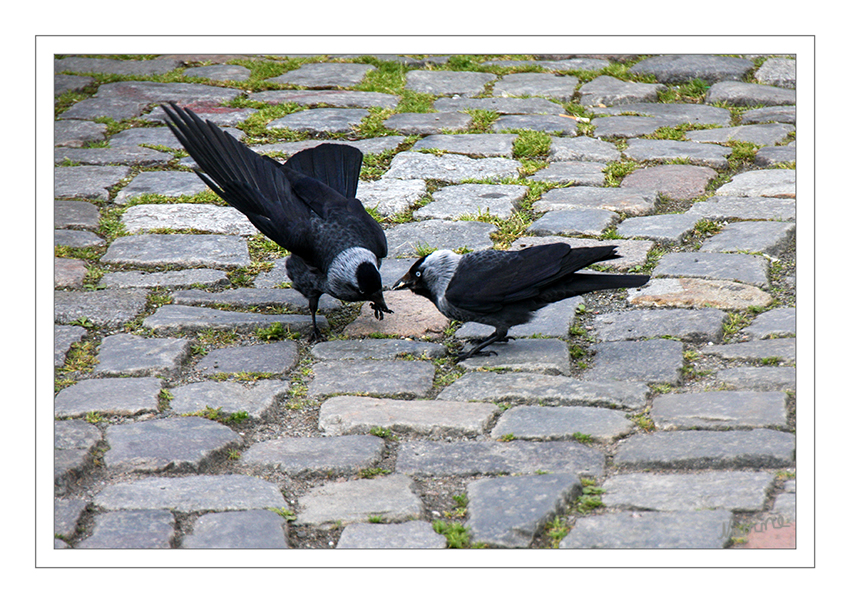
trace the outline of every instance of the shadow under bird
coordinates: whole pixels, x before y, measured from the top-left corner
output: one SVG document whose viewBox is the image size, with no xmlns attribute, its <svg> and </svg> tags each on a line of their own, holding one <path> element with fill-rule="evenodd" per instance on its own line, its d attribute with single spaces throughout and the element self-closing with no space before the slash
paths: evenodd
<svg viewBox="0 0 850 603">
<path fill-rule="evenodd" d="M 313 323 L 312 340 L 321 337 L 315 320 L 319 299 L 323 293 L 347 302 L 369 301 L 377 319 L 383 319 L 383 313 L 393 313 L 385 304 L 379 270 L 382 259 L 388 254 L 385 233 L 355 197 L 363 155 L 356 147 L 328 143 L 298 152 L 282 164 L 255 152 L 210 122 L 203 120 L 193 112 L 172 104 L 163 107 L 170 120 L 168 126 L 200 168 L 195 171 L 205 184 L 224 200 L 244 214 L 259 231 L 291 253 L 286 262 L 286 269 L 294 288 L 307 298 Z"/>
<path fill-rule="evenodd" d="M 481 323 L 495 327 L 493 335 L 475 343 L 472 349 L 459 355 L 459 361 L 477 354 L 490 355 L 497 352 L 481 350 L 492 343 L 507 341 L 510 327 L 531 321 L 534 312 L 553 302 L 597 290 L 640 287 L 650 279 L 649 275 L 626 275 L 576 271 L 597 262 L 621 257 L 616 252 L 616 246 L 584 247 L 574 248 L 564 242 L 526 248 L 518 251 L 484 250 L 461 255 L 448 250 L 438 250 L 416 261 L 405 275 L 394 284 L 393 289 L 408 289 L 431 300 L 443 315 L 451 319 Z"/>
</svg>

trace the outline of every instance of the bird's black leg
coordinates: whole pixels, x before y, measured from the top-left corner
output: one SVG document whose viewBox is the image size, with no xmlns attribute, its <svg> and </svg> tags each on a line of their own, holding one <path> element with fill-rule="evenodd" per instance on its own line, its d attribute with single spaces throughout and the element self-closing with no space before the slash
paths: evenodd
<svg viewBox="0 0 850 603">
<path fill-rule="evenodd" d="M 508 329 L 497 328 L 495 332 L 489 337 L 481 341 L 477 342 L 471 350 L 458 355 L 456 359 L 459 362 L 467 359 L 473 356 L 478 355 L 489 356 L 498 354 L 494 351 L 481 351 L 487 346 L 496 342 L 505 342 L 514 337 L 507 337 Z"/>
<path fill-rule="evenodd" d="M 311 313 L 312 321 L 312 331 L 308 339 L 309 342 L 313 342 L 320 341 L 322 338 L 321 333 L 317 325 L 316 313 L 318 309 L 319 295 L 308 299 L 309 308 Z"/>
</svg>

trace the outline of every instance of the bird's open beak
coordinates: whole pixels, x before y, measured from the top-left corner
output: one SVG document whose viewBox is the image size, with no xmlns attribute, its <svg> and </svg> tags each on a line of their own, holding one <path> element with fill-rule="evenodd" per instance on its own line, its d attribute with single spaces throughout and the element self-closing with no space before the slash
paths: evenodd
<svg viewBox="0 0 850 603">
<path fill-rule="evenodd" d="M 392 286 L 391 290 L 399 290 L 411 287 L 412 282 L 407 280 L 406 281 L 406 276 L 401 278 Z"/>
</svg>

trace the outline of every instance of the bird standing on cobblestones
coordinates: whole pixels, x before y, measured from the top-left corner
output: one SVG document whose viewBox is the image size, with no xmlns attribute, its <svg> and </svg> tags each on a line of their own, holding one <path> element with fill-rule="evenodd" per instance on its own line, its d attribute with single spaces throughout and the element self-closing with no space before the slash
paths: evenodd
<svg viewBox="0 0 850 603">
<path fill-rule="evenodd" d="M 481 350 L 494 342 L 507 342 L 510 327 L 529 322 L 534 312 L 553 302 L 597 290 L 642 286 L 650 279 L 648 275 L 623 275 L 576 271 L 600 261 L 618 258 L 615 246 L 573 248 L 563 242 L 512 251 L 486 250 L 460 255 L 448 250 L 438 250 L 416 261 L 405 275 L 394 284 L 393 290 L 406 288 L 431 300 L 444 315 L 452 319 L 482 323 L 497 328 L 492 336 L 477 342 L 470 351 L 460 354 L 457 360 L 463 360 L 477 354 L 490 355 L 496 352 Z"/>
<path fill-rule="evenodd" d="M 363 154 L 352 146 L 336 144 L 324 144 L 296 153 L 283 164 L 256 153 L 210 122 L 203 120 L 191 111 L 171 103 L 171 107 L 162 105 L 170 120 L 169 127 L 201 169 L 195 172 L 216 194 L 245 215 L 264 235 L 292 253 L 285 264 L 293 287 L 308 299 L 313 325 L 312 339 L 320 338 L 315 316 L 320 296 L 325 293 L 345 301 L 369 301 L 378 319 L 391 312 L 384 302 L 379 266 L 387 253 L 386 238 L 382 229 L 355 197 Z"/>
</svg>

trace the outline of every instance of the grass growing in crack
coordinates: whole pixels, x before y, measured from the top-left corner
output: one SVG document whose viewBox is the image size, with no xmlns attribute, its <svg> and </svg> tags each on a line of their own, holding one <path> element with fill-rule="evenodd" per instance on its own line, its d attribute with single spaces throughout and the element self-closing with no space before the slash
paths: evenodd
<svg viewBox="0 0 850 603">
<path fill-rule="evenodd" d="M 432 526 L 437 533 L 442 535 L 446 538 L 447 544 L 447 548 L 454 548 L 458 549 L 465 548 L 469 548 L 470 542 L 470 536 L 466 527 L 459 522 L 448 522 L 441 520 L 434 520 Z"/>
<path fill-rule="evenodd" d="M 359 477 L 365 479 L 371 479 L 379 476 L 386 475 L 392 472 L 388 470 L 383 468 L 375 467 L 370 468 L 366 468 L 361 470 L 358 474 Z"/>
</svg>

